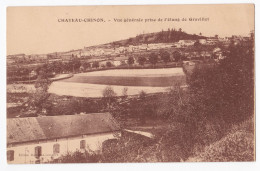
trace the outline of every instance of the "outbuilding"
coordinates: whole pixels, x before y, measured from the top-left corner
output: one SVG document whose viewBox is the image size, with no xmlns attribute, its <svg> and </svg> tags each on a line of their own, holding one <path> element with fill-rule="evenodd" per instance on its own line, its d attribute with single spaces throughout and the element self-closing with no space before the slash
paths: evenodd
<svg viewBox="0 0 260 171">
<path fill-rule="evenodd" d="M 65 155 L 68 153 L 77 151 L 102 152 L 102 144 L 107 140 L 119 138 L 121 134 L 119 125 L 115 120 L 110 113 L 94 113 L 90 114 L 81 114 L 73 115 L 51 116 L 35 117 L 19 118 L 13 118 L 7 119 L 7 157 L 8 163 L 46 163 L 58 159 L 61 155 Z"/>
</svg>

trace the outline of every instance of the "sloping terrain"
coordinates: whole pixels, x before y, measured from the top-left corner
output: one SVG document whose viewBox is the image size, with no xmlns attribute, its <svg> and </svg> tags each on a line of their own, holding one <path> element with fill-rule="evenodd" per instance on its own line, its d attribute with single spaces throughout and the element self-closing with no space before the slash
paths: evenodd
<svg viewBox="0 0 260 171">
<path fill-rule="evenodd" d="M 194 40 L 206 38 L 207 37 L 199 35 L 193 34 L 189 34 L 181 30 L 169 29 L 167 31 L 163 31 L 163 30 L 159 32 L 149 33 L 137 35 L 136 37 L 133 37 L 126 39 L 106 44 L 104 45 L 115 45 L 124 46 L 140 44 L 147 43 L 170 43 L 177 42 L 180 40 Z"/>
<path fill-rule="evenodd" d="M 254 149 L 255 149 L 254 142 L 254 123 L 253 119 L 251 119 L 244 122 L 239 125 L 234 125 L 230 132 L 230 133 L 225 136 L 220 140 L 210 145 L 205 147 L 204 151 L 196 156 L 192 157 L 187 160 L 190 162 L 221 162 L 242 161 L 253 161 L 255 160 L 255 156 Z"/>
</svg>

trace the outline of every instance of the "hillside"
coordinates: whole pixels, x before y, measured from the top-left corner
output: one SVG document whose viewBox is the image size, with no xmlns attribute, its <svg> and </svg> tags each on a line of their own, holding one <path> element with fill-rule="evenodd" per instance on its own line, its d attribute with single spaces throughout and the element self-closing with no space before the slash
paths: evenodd
<svg viewBox="0 0 260 171">
<path fill-rule="evenodd" d="M 210 145 L 205 147 L 203 152 L 200 153 L 195 156 L 188 159 L 187 161 L 192 162 L 220 162 L 241 161 L 253 161 L 254 159 L 254 123 L 253 119 L 250 119 L 238 125 L 233 126 L 230 132 L 230 133 L 225 136 L 220 140 Z"/>
<path fill-rule="evenodd" d="M 169 30 L 165 31 L 150 33 L 137 35 L 136 37 L 132 37 L 124 40 L 116 41 L 105 45 L 117 45 L 121 46 L 136 45 L 145 43 L 149 44 L 154 43 L 170 43 L 177 42 L 180 40 L 194 40 L 199 39 L 206 38 L 205 36 L 193 34 L 189 34 L 181 30 L 181 29 L 177 31 L 178 30 L 172 29 L 167 29 Z"/>
</svg>

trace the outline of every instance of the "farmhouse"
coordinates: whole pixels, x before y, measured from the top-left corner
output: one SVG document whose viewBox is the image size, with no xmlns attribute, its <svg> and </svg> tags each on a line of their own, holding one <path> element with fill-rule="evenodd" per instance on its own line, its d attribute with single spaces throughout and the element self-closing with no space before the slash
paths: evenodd
<svg viewBox="0 0 260 171">
<path fill-rule="evenodd" d="M 209 37 L 211 38 L 207 38 L 207 44 L 212 45 L 216 44 L 219 40 L 220 39 L 213 37 Z"/>
<path fill-rule="evenodd" d="M 199 43 L 204 44 L 208 43 L 207 42 L 207 40 L 205 39 L 199 39 Z"/>
<path fill-rule="evenodd" d="M 121 65 L 121 61 L 117 60 L 113 60 L 112 62 L 114 66 L 120 66 Z"/>
<path fill-rule="evenodd" d="M 101 152 L 103 143 L 107 140 L 111 139 L 115 139 L 120 135 L 119 126 L 117 123 L 109 113 L 95 113 L 91 114 L 66 115 L 58 116 L 31 117 L 25 118 L 17 118 L 7 119 L 7 157 L 8 163 L 45 163 L 57 159 L 62 155 L 70 152 L 81 151 L 85 151 L 93 152 L 91 151 Z"/>
<path fill-rule="evenodd" d="M 190 46 L 194 45 L 195 41 L 196 40 L 179 40 L 179 42 L 178 43 L 182 46 Z"/>
</svg>

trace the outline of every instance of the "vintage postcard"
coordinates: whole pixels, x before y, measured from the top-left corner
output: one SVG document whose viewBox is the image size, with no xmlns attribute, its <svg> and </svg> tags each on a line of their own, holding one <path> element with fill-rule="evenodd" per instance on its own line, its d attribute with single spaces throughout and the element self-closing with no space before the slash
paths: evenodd
<svg viewBox="0 0 260 171">
<path fill-rule="evenodd" d="M 7 120 L 6 154 L 8 164 L 65 163 L 107 163 L 152 162 L 224 162 L 255 161 L 255 82 L 254 53 L 255 47 L 254 4 L 220 4 L 216 5 L 141 5 L 119 6 L 91 6 L 7 7 L 7 14 Z"/>
</svg>

